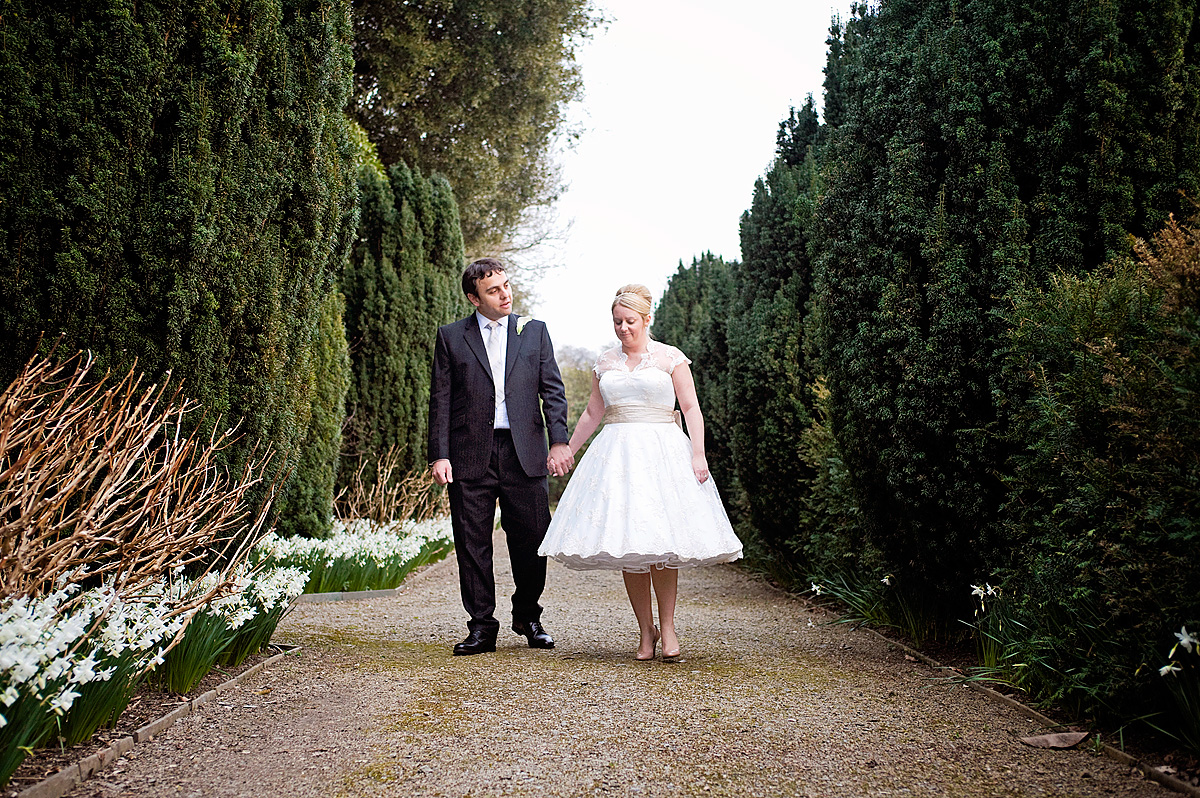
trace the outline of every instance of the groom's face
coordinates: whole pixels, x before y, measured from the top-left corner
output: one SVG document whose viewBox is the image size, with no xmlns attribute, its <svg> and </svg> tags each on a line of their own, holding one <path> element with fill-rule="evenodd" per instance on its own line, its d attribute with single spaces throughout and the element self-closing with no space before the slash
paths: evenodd
<svg viewBox="0 0 1200 798">
<path fill-rule="evenodd" d="M 476 294 L 467 294 L 468 300 L 477 308 L 481 315 L 491 320 L 498 320 L 509 315 L 512 309 L 512 294 L 507 275 L 504 271 L 495 271 L 487 276 L 476 281 Z"/>
</svg>

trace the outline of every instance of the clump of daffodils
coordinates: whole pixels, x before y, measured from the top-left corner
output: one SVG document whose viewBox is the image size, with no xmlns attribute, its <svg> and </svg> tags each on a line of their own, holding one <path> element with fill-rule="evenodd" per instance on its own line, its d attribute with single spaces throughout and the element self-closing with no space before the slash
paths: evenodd
<svg viewBox="0 0 1200 798">
<path fill-rule="evenodd" d="M 449 518 L 442 516 L 418 522 L 407 520 L 379 524 L 368 519 L 335 522 L 332 534 L 326 539 L 291 538 L 285 539 L 271 533 L 259 543 L 251 554 L 251 561 L 300 568 L 311 575 L 305 592 L 321 592 L 394 588 L 414 568 L 443 556 L 452 546 L 453 535 Z"/>
<path fill-rule="evenodd" d="M 971 584 L 971 595 L 975 597 L 979 602 L 979 606 L 975 611 L 975 615 L 986 612 L 986 602 L 988 598 L 999 597 L 1000 593 L 1000 588 L 991 586 L 989 582 L 982 586 Z"/>
<path fill-rule="evenodd" d="M 302 592 L 309 573 L 299 568 L 273 568 L 254 575 L 243 565 L 233 580 L 233 591 L 186 613 L 177 611 L 196 595 L 203 595 L 223 577 L 212 573 L 192 581 L 175 574 L 171 580 L 164 579 L 133 596 L 122 595 L 109 583 L 81 593 L 77 585 L 65 585 L 43 597 L 15 597 L 0 604 L 0 747 L 38 744 L 48 723 L 69 713 L 90 683 L 108 681 L 118 673 L 143 673 L 162 665 L 169 648 L 195 612 L 208 611 L 223 617 L 231 635 L 259 616 L 272 616 L 276 622 L 284 609 Z M 20 716 L 28 729 L 9 728 L 11 719 Z"/>
<path fill-rule="evenodd" d="M 164 649 L 183 626 L 184 617 L 169 617 L 169 606 L 159 600 L 130 601 L 121 597 L 107 584 L 77 596 L 78 586 L 69 585 L 41 598 L 17 597 L 0 606 L 0 701 L 0 729 L 8 725 L 7 711 L 23 698 L 44 705 L 58 717 L 67 713 L 80 695 L 80 688 L 94 681 L 108 681 L 116 671 L 115 665 L 99 666 L 121 657 L 133 659 L 136 667 L 147 667 L 160 660 Z"/>
<path fill-rule="evenodd" d="M 306 562 L 317 559 L 322 560 L 349 559 L 363 566 L 369 563 L 380 564 L 396 559 L 410 560 L 416 557 L 431 543 L 451 541 L 453 537 L 449 518 L 437 517 L 419 522 L 404 520 L 381 525 L 366 519 L 359 519 L 346 523 L 339 520 L 334 522 L 331 535 L 324 539 L 294 537 L 281 538 L 271 531 L 256 547 L 255 554 L 258 558 L 278 561 Z"/>
<path fill-rule="evenodd" d="M 1184 625 L 1179 632 L 1174 633 L 1177 641 L 1168 654 L 1168 664 L 1159 668 L 1160 675 L 1165 676 L 1179 674 L 1183 669 L 1180 664 L 1183 660 L 1175 656 L 1181 647 L 1186 654 L 1200 656 L 1200 639 L 1190 632 Z"/>
</svg>

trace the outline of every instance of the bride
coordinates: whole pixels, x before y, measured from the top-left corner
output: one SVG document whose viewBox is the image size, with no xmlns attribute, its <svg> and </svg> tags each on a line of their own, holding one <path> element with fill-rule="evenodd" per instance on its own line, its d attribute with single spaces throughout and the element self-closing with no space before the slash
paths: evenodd
<svg viewBox="0 0 1200 798">
<path fill-rule="evenodd" d="M 612 304 L 613 327 L 621 344 L 603 353 L 595 364 L 590 400 L 570 439 L 571 453 L 576 454 L 602 421 L 605 425 L 582 459 L 563 494 L 539 552 L 571 568 L 621 570 L 641 635 L 637 660 L 652 660 L 661 638 L 663 660 L 677 660 L 681 653 L 674 622 L 679 569 L 732 561 L 742 556 L 742 546 L 732 529 L 708 469 L 704 451 L 704 427 L 688 359 L 680 350 L 648 337 L 652 299 L 647 287 L 634 284 L 621 287 Z M 682 432 L 674 406 L 677 398 L 692 440 Z M 657 596 L 659 625 L 654 624 L 651 587 Z"/>
</svg>

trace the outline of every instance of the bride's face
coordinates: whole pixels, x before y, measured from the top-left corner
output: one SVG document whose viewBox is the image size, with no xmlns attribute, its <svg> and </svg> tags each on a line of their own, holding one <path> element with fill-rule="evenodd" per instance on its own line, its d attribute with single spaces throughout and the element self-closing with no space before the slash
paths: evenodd
<svg viewBox="0 0 1200 798">
<path fill-rule="evenodd" d="M 637 312 L 618 304 L 612 308 L 612 314 L 615 333 L 622 345 L 628 347 L 641 345 L 645 341 L 647 326 L 646 320 Z"/>
</svg>

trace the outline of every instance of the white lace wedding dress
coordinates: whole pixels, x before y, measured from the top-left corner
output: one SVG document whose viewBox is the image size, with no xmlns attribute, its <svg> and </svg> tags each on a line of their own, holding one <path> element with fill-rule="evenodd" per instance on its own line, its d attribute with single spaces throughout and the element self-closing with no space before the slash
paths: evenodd
<svg viewBox="0 0 1200 798">
<path fill-rule="evenodd" d="M 671 416 L 676 400 L 672 379 L 675 366 L 690 361 L 677 348 L 651 340 L 647 353 L 631 364 L 619 346 L 604 352 L 594 367 L 606 408 L 606 423 L 579 462 L 560 501 L 539 552 L 574 569 L 606 569 L 647 572 L 653 567 L 681 568 L 733 561 L 742 556 L 742 545 L 734 533 L 712 478 L 701 484 L 693 473 L 691 442 Z M 662 420 L 619 420 L 651 418 Z"/>
</svg>

